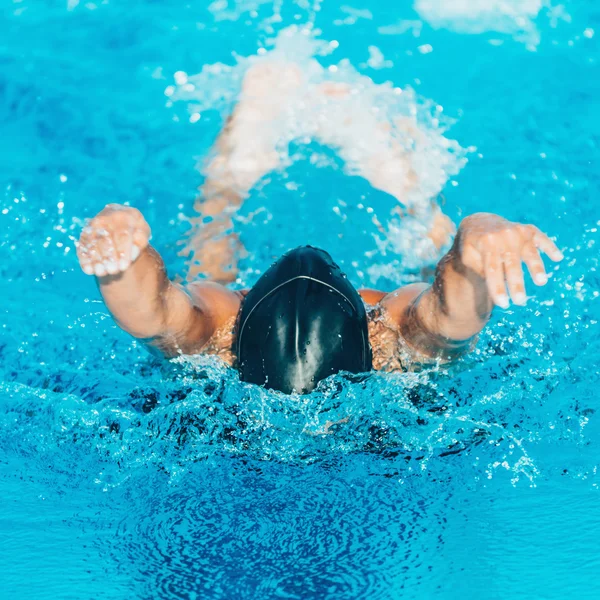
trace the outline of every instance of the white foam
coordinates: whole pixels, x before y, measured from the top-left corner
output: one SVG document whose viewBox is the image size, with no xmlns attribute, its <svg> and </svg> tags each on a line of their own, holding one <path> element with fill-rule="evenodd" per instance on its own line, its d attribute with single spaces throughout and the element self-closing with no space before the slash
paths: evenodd
<svg viewBox="0 0 600 600">
<path fill-rule="evenodd" d="M 378 70 L 393 67 L 393 63 L 391 60 L 387 60 L 380 49 L 377 46 L 371 45 L 368 47 L 369 57 L 366 63 L 360 64 L 361 68 L 366 68 L 366 67 Z"/>
<path fill-rule="evenodd" d="M 354 25 L 359 19 L 373 20 L 373 15 L 371 11 L 367 9 L 358 9 L 348 6 L 340 6 L 340 11 L 347 15 L 347 16 L 342 19 L 338 19 L 334 20 L 334 25 L 340 26 L 341 25 Z"/>
<path fill-rule="evenodd" d="M 435 28 L 444 28 L 458 33 L 471 34 L 479 34 L 487 32 L 492 32 L 511 35 L 515 39 L 526 44 L 533 49 L 540 43 L 540 34 L 536 25 L 536 20 L 543 9 L 553 10 L 548 0 L 415 0 L 414 8 L 422 19 Z"/>
</svg>

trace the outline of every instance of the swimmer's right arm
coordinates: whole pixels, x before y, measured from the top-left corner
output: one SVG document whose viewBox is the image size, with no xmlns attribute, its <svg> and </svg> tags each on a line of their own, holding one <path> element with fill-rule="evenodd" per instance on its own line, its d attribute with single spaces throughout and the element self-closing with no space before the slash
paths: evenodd
<svg viewBox="0 0 600 600">
<path fill-rule="evenodd" d="M 387 313 L 398 325 L 404 340 L 418 353 L 429 357 L 450 360 L 468 352 L 476 336 L 487 324 L 494 306 L 509 308 L 509 296 L 516 305 L 524 305 L 526 301 L 522 263 L 526 264 L 536 285 L 544 285 L 548 280 L 540 252 L 546 253 L 553 261 L 562 261 L 562 254 L 551 239 L 534 226 L 511 222 L 495 214 L 479 213 L 465 218 L 461 224 L 451 249 L 439 263 L 433 285 L 413 284 L 385 297 L 381 302 Z"/>
<path fill-rule="evenodd" d="M 142 340 L 169 356 L 198 353 L 226 319 L 237 313 L 240 301 L 238 295 L 224 287 L 209 282 L 192 284 L 186 289 L 169 281 L 164 264 L 159 254 L 149 245 L 150 229 L 138 209 L 109 203 L 84 229 L 76 248 L 81 267 L 86 274 L 95 275 L 106 306 L 119 326 L 134 337 Z"/>
</svg>

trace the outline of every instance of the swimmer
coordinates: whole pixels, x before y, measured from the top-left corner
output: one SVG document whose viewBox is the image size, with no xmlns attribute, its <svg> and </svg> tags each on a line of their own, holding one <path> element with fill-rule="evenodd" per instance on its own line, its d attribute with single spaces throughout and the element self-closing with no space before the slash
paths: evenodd
<svg viewBox="0 0 600 600">
<path fill-rule="evenodd" d="M 339 372 L 364 373 L 374 370 L 403 371 L 420 364 L 454 361 L 473 348 L 478 334 L 488 322 L 494 306 L 524 305 L 527 301 L 522 264 L 526 265 L 536 286 L 548 282 L 540 251 L 558 262 L 563 256 L 552 240 L 533 225 L 514 223 L 494 214 L 478 213 L 462 220 L 450 250 L 438 263 L 433 284 L 411 284 L 390 293 L 354 289 L 327 252 L 308 246 L 293 249 L 274 263 L 249 291 L 233 291 L 223 285 L 235 279 L 235 260 L 241 249 L 232 229 L 232 217 L 253 185 L 278 163 L 276 122 L 288 95 L 301 83 L 300 74 L 292 68 L 260 65 L 245 79 L 240 103 L 216 143 L 216 153 L 207 168 L 202 198 L 196 205 L 202 217 L 213 217 L 209 224 L 197 230 L 190 241 L 196 254 L 186 286 L 169 281 L 161 256 L 149 245 L 150 229 L 139 210 L 110 203 L 83 229 L 76 251 L 84 273 L 96 276 L 105 304 L 120 327 L 167 357 L 202 353 L 216 355 L 239 370 L 241 380 L 285 392 L 309 393 L 324 378 Z M 391 140 L 386 140 L 386 126 L 369 120 L 382 142 L 374 154 L 362 147 L 354 135 L 335 130 L 331 123 L 315 124 L 314 135 L 338 149 L 372 185 L 406 201 L 416 184 L 410 155 Z M 438 209 L 428 237 L 441 247 L 452 234 L 452 223 Z M 346 87 L 322 83 L 306 101 L 317 102 L 348 93 Z M 354 114 L 341 112 L 343 120 L 355 118 Z M 201 271 L 209 280 L 195 278 Z"/>
<path fill-rule="evenodd" d="M 161 256 L 149 245 L 150 227 L 136 208 L 110 204 L 83 229 L 77 250 L 83 272 L 96 276 L 104 302 L 120 327 L 168 357 L 201 353 L 216 354 L 238 369 L 242 380 L 286 392 L 309 393 L 320 380 L 340 371 L 363 373 L 372 370 L 407 370 L 412 364 L 454 360 L 473 348 L 476 337 L 489 320 L 494 305 L 507 309 L 510 297 L 516 306 L 527 303 L 522 263 L 526 263 L 535 285 L 544 285 L 548 280 L 539 250 L 558 262 L 563 256 L 554 243 L 535 226 L 511 222 L 495 214 L 474 214 L 462 220 L 451 250 L 439 262 L 433 284 L 415 283 L 389 293 L 371 290 L 355 290 L 326 251 L 306 246 L 290 251 L 269 268 L 249 291 L 236 292 L 214 282 L 200 280 L 183 286 L 169 281 Z"/>
</svg>

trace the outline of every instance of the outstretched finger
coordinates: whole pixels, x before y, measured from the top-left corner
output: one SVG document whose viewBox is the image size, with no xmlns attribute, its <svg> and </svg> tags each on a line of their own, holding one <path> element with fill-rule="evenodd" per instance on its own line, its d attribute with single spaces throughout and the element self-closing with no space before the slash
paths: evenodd
<svg viewBox="0 0 600 600">
<path fill-rule="evenodd" d="M 101 227 L 95 227 L 91 232 L 89 241 L 87 245 L 87 251 L 91 261 L 94 270 L 94 274 L 99 278 L 116 271 L 116 264 L 113 264 L 115 253 L 113 241 L 109 232 L 105 229 Z"/>
<path fill-rule="evenodd" d="M 115 245 L 116 249 L 116 259 L 119 272 L 125 271 L 131 263 L 132 247 L 132 233 L 128 230 L 123 230 L 114 234 Z"/>
<path fill-rule="evenodd" d="M 141 251 L 145 249 L 148 244 L 148 234 L 145 229 L 138 229 L 140 228 L 134 230 L 132 237 L 131 260 L 133 262 L 137 259 L 141 252 Z"/>
<path fill-rule="evenodd" d="M 547 284 L 548 278 L 543 261 L 535 245 L 531 243 L 525 246 L 522 252 L 522 257 L 535 284 L 540 286 Z"/>
<path fill-rule="evenodd" d="M 527 298 L 525 293 L 524 278 L 520 257 L 514 251 L 509 251 L 504 254 L 503 259 L 504 271 L 510 295 L 514 303 L 518 305 L 525 305 Z"/>
<path fill-rule="evenodd" d="M 98 243 L 98 247 L 101 257 L 101 264 L 107 275 L 116 275 L 119 271 L 116 244 L 114 238 L 109 231 L 105 236 L 99 239 Z"/>
<path fill-rule="evenodd" d="M 563 255 L 554 242 L 545 234 L 538 229 L 536 227 L 533 239 L 535 245 L 547 255 L 555 262 L 561 261 L 563 259 Z"/>
<path fill-rule="evenodd" d="M 489 294 L 495 304 L 505 309 L 509 307 L 509 299 L 506 290 L 504 278 L 504 274 L 501 261 L 497 253 L 490 252 L 485 255 L 484 260 L 484 272 Z"/>
</svg>

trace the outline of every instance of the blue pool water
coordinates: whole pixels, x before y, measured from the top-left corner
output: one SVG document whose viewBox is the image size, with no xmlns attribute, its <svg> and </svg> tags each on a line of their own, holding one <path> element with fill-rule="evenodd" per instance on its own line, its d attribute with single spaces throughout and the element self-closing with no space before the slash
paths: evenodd
<svg viewBox="0 0 600 600">
<path fill-rule="evenodd" d="M 131 0 L 22 0 L 3 3 L 0 14 L 0 545 L 0 593 L 3 598 L 334 598 L 598 598 L 600 417 L 597 408 L 600 380 L 598 239 L 600 162 L 599 65 L 600 11 L 595 1 L 416 1 L 412 2 L 221 0 L 215 2 Z M 280 51 L 285 44 L 308 65 L 313 58 L 355 80 L 367 76 L 374 100 L 392 112 L 412 111 L 437 140 L 423 158 L 424 175 L 444 174 L 445 209 L 454 220 L 474 211 L 496 211 L 511 219 L 533 222 L 556 238 L 566 257 L 544 289 L 533 289 L 526 309 L 497 311 L 474 353 L 454 368 L 407 375 L 377 375 L 360 384 L 334 380 L 308 397 L 288 398 L 245 385 L 214 359 L 202 358 L 160 363 L 113 324 L 93 283 L 77 266 L 73 243 L 84 222 L 108 202 L 129 202 L 142 210 L 153 229 L 153 239 L 173 276 L 186 275 L 180 245 L 201 177 L 197 168 L 231 107 L 249 56 Z M 402 231 L 387 244 L 371 220 L 373 212 L 386 222 L 393 200 L 344 170 L 335 153 L 306 142 L 293 145 L 291 165 L 263 181 L 248 199 L 237 227 L 248 250 L 237 285 L 250 285 L 275 255 L 297 243 L 312 242 L 330 249 L 355 284 L 391 287 L 415 279 L 421 267 L 402 244 Z M 173 77 L 185 72 L 197 85 L 187 93 Z M 389 103 L 394 87 L 402 88 L 405 105 Z M 326 421 L 349 420 L 321 436 Z"/>
</svg>

